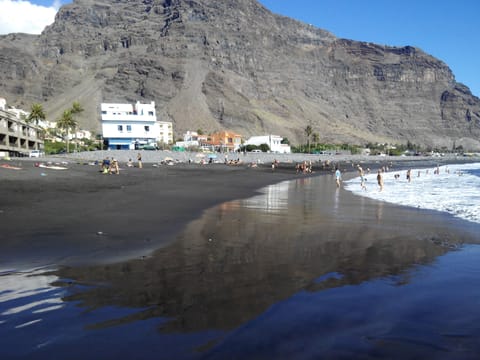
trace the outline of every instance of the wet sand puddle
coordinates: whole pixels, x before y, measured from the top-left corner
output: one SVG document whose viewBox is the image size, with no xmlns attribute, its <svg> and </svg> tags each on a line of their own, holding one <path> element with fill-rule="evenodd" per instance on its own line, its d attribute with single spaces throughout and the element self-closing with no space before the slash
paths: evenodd
<svg viewBox="0 0 480 360">
<path fill-rule="evenodd" d="M 337 191 L 329 175 L 270 185 L 259 195 L 249 199 L 228 202 L 208 210 L 198 219 L 189 224 L 181 236 L 170 245 L 145 258 L 101 266 L 68 267 L 47 271 L 40 269 L 19 273 L 6 271 L 0 275 L 0 357 L 47 359 L 53 357 L 75 359 L 93 358 L 178 359 L 312 358 L 333 357 L 361 358 L 368 356 L 391 358 L 427 357 L 458 358 L 474 358 L 480 354 L 480 311 L 477 303 L 480 298 L 480 246 L 473 244 L 476 230 L 461 232 L 463 223 L 438 214 L 388 205 L 364 198 L 357 198 L 342 189 Z M 322 187 L 332 191 L 318 191 Z"/>
</svg>

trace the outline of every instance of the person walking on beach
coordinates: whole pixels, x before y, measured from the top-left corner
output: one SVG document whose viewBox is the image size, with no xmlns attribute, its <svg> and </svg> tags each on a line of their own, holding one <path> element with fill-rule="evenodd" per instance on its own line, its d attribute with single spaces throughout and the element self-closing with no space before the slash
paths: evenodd
<svg viewBox="0 0 480 360">
<path fill-rule="evenodd" d="M 336 185 L 338 189 L 340 187 L 341 177 L 341 172 L 339 168 L 337 166 L 335 173 Z"/>
<path fill-rule="evenodd" d="M 143 164 L 142 166 L 142 157 L 141 153 L 138 153 L 137 158 L 138 164 L 138 168 L 142 168 Z"/>
<path fill-rule="evenodd" d="M 366 191 L 367 190 L 365 182 L 366 182 L 366 180 L 363 168 L 362 168 L 359 164 L 357 168 L 359 173 L 361 184 L 361 188 Z"/>
<path fill-rule="evenodd" d="M 272 163 L 272 171 L 275 171 L 275 167 L 277 166 L 277 160 L 273 160 Z"/>
<path fill-rule="evenodd" d="M 381 192 L 383 191 L 384 183 L 383 177 L 382 175 L 382 171 L 380 170 L 378 170 L 377 177 L 377 182 L 380 188 L 379 191 Z"/>
<path fill-rule="evenodd" d="M 406 174 L 406 179 L 409 181 L 407 182 L 411 182 L 411 169 L 409 169 Z"/>
</svg>

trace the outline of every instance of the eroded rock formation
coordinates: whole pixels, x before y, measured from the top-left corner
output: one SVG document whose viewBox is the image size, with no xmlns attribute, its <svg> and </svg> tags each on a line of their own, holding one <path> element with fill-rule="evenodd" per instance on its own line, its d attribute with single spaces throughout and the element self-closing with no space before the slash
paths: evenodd
<svg viewBox="0 0 480 360">
<path fill-rule="evenodd" d="M 304 129 L 309 124 L 320 136 L 320 142 L 345 142 L 362 144 L 366 142 L 413 143 L 451 148 L 453 143 L 470 148 L 480 148 L 480 99 L 472 95 L 467 87 L 456 82 L 453 74 L 446 64 L 414 47 L 391 47 L 337 38 L 331 33 L 291 19 L 273 14 L 254 0 L 145 0 L 141 2 L 129 0 L 108 1 L 76 0 L 71 4 L 63 6 L 57 14 L 55 22 L 40 35 L 11 34 L 0 37 L 0 90 L 9 103 L 27 108 L 35 101 L 43 104 L 52 121 L 75 101 L 79 101 L 86 109 L 79 119 L 82 127 L 99 130 L 99 102 L 118 102 L 155 101 L 159 115 L 165 120 L 173 121 L 176 135 L 181 136 L 185 130 L 202 129 L 207 132 L 222 129 L 234 130 L 245 136 L 269 133 L 279 134 L 296 143 L 305 143 Z"/>
</svg>

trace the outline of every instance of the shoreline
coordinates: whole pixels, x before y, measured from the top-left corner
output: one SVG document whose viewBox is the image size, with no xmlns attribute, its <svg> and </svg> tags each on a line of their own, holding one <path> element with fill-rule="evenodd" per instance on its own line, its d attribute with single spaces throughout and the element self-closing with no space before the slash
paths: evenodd
<svg viewBox="0 0 480 360">
<path fill-rule="evenodd" d="M 212 154 L 199 152 L 181 152 L 166 150 L 157 150 L 153 151 L 145 150 L 99 150 L 95 151 L 50 155 L 38 158 L 12 158 L 12 161 L 17 161 L 21 162 L 26 161 L 49 162 L 63 162 L 86 163 L 96 161 L 101 161 L 106 158 L 115 158 L 121 163 L 126 163 L 130 159 L 136 164 L 137 154 L 141 153 L 143 163 L 161 163 L 165 158 L 169 158 L 179 163 L 198 163 L 202 158 L 207 160 L 209 155 L 215 156 L 214 160 L 219 163 L 223 163 L 226 155 L 230 161 L 238 159 L 244 164 L 250 164 L 255 162 L 259 164 L 271 164 L 275 159 L 282 164 L 293 164 L 305 161 L 310 161 L 313 163 L 323 163 L 327 161 L 331 163 L 343 163 L 347 162 L 376 164 L 389 162 L 400 163 L 416 163 L 421 162 L 434 163 L 447 163 L 480 162 L 480 156 L 462 156 L 450 154 L 441 157 L 423 156 L 382 156 L 335 154 L 315 154 L 293 153 L 287 154 L 265 153 L 216 153 Z"/>
<path fill-rule="evenodd" d="M 3 198 L 0 210 L 0 217 L 5 225 L 0 235 L 0 262 L 4 270 L 49 266 L 106 263 L 148 256 L 154 251 L 171 244 L 187 225 L 209 209 L 231 200 L 248 198 L 258 193 L 264 187 L 285 181 L 332 174 L 332 169 L 321 170 L 316 163 L 313 174 L 296 174 L 293 163 L 282 163 L 273 173 L 268 163 L 252 168 L 245 165 L 240 166 L 184 164 L 154 166 L 146 161 L 143 169 L 124 167 L 119 175 L 102 175 L 97 166 L 68 162 L 68 170 L 57 171 L 33 166 L 39 159 L 26 159 L 19 162 L 23 170 L 0 169 Z M 346 177 L 355 176 L 356 172 L 353 160 L 343 157 L 339 163 Z M 427 167 L 440 163 L 436 158 L 433 162 L 413 159 L 415 166 Z M 396 170 L 410 166 L 411 159 L 402 161 L 392 161 Z M 361 165 L 371 164 L 372 169 L 380 165 L 377 160 L 365 162 Z M 359 203 L 358 199 L 352 203 Z"/>
</svg>

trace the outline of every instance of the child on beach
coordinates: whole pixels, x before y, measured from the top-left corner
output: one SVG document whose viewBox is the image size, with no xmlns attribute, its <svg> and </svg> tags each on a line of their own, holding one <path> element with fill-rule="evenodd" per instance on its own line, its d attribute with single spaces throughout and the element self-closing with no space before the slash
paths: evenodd
<svg viewBox="0 0 480 360">
<path fill-rule="evenodd" d="M 363 168 L 359 165 L 358 166 L 358 171 L 360 176 L 361 186 L 362 190 L 367 190 L 365 182 L 366 182 L 366 180 Z"/>
<path fill-rule="evenodd" d="M 341 172 L 339 168 L 337 166 L 335 173 L 336 185 L 338 189 L 340 187 L 341 177 Z"/>
</svg>

